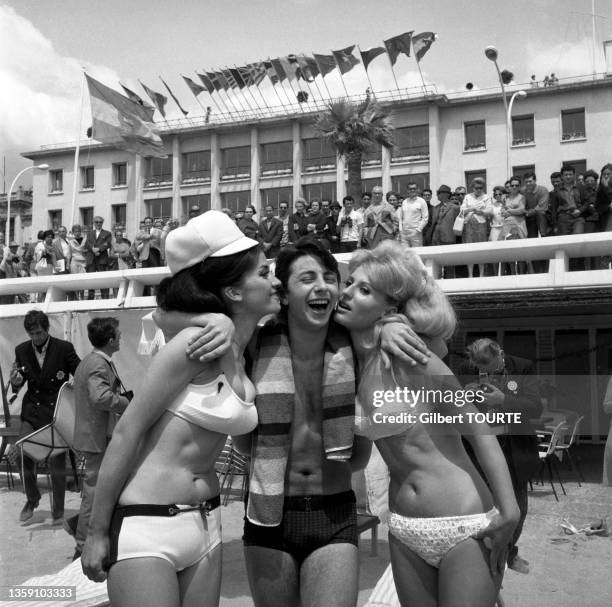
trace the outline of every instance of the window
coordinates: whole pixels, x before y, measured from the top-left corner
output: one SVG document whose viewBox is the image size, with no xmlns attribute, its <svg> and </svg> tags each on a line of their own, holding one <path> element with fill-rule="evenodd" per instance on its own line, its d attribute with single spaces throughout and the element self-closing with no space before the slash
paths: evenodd
<svg viewBox="0 0 612 607">
<path fill-rule="evenodd" d="M 125 228 L 126 224 L 126 204 L 118 204 L 116 205 L 112 205 L 111 210 L 111 219 L 112 227 L 119 225 Z"/>
<path fill-rule="evenodd" d="M 393 151 L 393 156 L 392 160 L 396 160 L 409 158 L 414 159 L 427 159 L 429 156 L 429 125 L 414 126 L 399 128 L 395 130 L 395 140 L 396 146 Z"/>
<path fill-rule="evenodd" d="M 56 193 L 63 192 L 63 170 L 59 169 L 60 170 L 53 170 L 49 171 L 49 193 Z"/>
<path fill-rule="evenodd" d="M 336 200 L 336 182 L 327 182 L 329 183 L 311 184 L 302 186 L 303 194 L 304 198 L 309 201 L 316 199 L 320 201 L 324 199 L 332 201 Z"/>
<path fill-rule="evenodd" d="M 221 194 L 221 202 L 223 208 L 228 208 L 236 212 L 242 212 L 246 206 L 250 204 L 250 191 L 240 191 L 238 192 L 227 192 Z"/>
<path fill-rule="evenodd" d="M 148 158 L 147 161 L 145 179 L 145 186 L 153 186 L 163 184 L 167 184 L 172 182 L 172 157 L 171 155 L 166 158 Z"/>
<path fill-rule="evenodd" d="M 362 155 L 362 166 L 368 166 L 372 165 L 381 164 L 382 158 L 382 146 L 376 144 L 369 150 L 365 151 Z"/>
<path fill-rule="evenodd" d="M 184 224 L 190 217 L 199 215 L 200 214 L 211 209 L 211 205 L 210 194 L 200 194 L 202 195 L 184 196 L 181 198 L 182 202 L 182 213 L 183 215 L 182 220 Z"/>
<path fill-rule="evenodd" d="M 421 173 L 419 174 L 412 174 L 392 177 L 392 190 L 402 195 L 402 196 L 406 195 L 408 182 L 415 182 L 418 186 L 420 191 L 429 187 L 429 173 Z"/>
<path fill-rule="evenodd" d="M 365 192 L 371 193 L 373 187 L 377 185 L 381 185 L 381 178 L 372 178 L 368 179 L 361 179 L 361 189 L 362 193 Z M 348 179 L 345 183 L 345 189 L 348 194 Z"/>
<path fill-rule="evenodd" d="M 245 178 L 250 176 L 251 163 L 250 146 L 242 146 L 244 147 L 229 148 L 222 150 L 222 154 L 221 177 L 226 179 L 233 178 Z"/>
<path fill-rule="evenodd" d="M 464 151 L 479 150 L 486 150 L 486 142 L 485 121 L 478 121 L 476 122 L 468 122 L 464 123 Z"/>
<path fill-rule="evenodd" d="M 335 149 L 327 141 L 322 138 L 303 139 L 303 171 L 316 171 L 326 169 L 335 168 L 337 155 Z"/>
<path fill-rule="evenodd" d="M 475 171 L 465 171 L 465 182 L 468 193 L 471 191 L 470 186 L 474 178 L 479 178 L 483 179 L 485 183 L 485 187 L 484 191 L 486 192 L 487 188 L 486 181 L 486 170 L 479 170 Z"/>
<path fill-rule="evenodd" d="M 185 153 L 182 157 L 182 183 L 203 180 L 210 180 L 211 176 L 211 154 L 210 150 Z"/>
<path fill-rule="evenodd" d="M 562 141 L 577 139 L 582 139 L 586 137 L 585 124 L 585 112 L 584 107 L 580 109 L 565 110 L 561 112 L 562 128 Z"/>
<path fill-rule="evenodd" d="M 90 190 L 94 189 L 94 166 L 86 166 L 81 168 L 81 190 Z"/>
<path fill-rule="evenodd" d="M 288 174 L 292 173 L 293 165 L 293 143 L 290 141 L 286 142 L 282 142 L 265 144 L 261 146 L 261 174 Z"/>
<path fill-rule="evenodd" d="M 584 174 L 587 168 L 586 160 L 582 159 L 583 160 L 575 160 L 563 161 L 562 164 L 564 166 L 569 166 L 573 167 L 575 171 L 576 177 L 581 174 Z"/>
<path fill-rule="evenodd" d="M 525 116 L 512 117 L 512 146 L 529 144 L 534 142 L 534 115 L 527 115 Z"/>
<path fill-rule="evenodd" d="M 277 212 L 280 201 L 287 201 L 291 209 L 293 202 L 293 187 L 286 187 L 284 188 L 275 188 L 263 189 L 260 191 L 261 195 L 261 208 L 264 209 L 266 205 L 271 204 Z"/>
<path fill-rule="evenodd" d="M 519 166 L 512 167 L 512 176 L 520 177 L 521 183 L 523 183 L 525 174 L 530 172 L 535 173 L 535 165 L 523 165 Z"/>
<path fill-rule="evenodd" d="M 49 229 L 57 231 L 62 224 L 62 210 L 48 210 L 49 225 Z"/>
<path fill-rule="evenodd" d="M 162 198 L 147 200 L 145 200 L 145 206 L 147 210 L 147 215 L 155 219 L 161 219 L 166 220 L 171 218 L 172 214 L 172 198 Z"/>
<path fill-rule="evenodd" d="M 127 185 L 127 163 L 113 163 L 112 168 L 113 187 L 119 187 Z"/>
<path fill-rule="evenodd" d="M 93 222 L 94 211 L 93 207 L 80 207 L 81 226 L 91 229 Z"/>
</svg>

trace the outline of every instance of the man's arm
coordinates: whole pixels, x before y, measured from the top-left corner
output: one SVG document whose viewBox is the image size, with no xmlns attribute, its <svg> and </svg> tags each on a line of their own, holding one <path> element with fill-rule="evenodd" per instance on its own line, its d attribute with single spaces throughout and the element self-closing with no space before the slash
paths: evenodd
<svg viewBox="0 0 612 607">
<path fill-rule="evenodd" d="M 277 222 L 273 224 L 273 236 L 270 241 L 271 247 L 279 247 L 282 237 L 283 230 L 283 226 L 281 222 L 277 220 Z"/>
<path fill-rule="evenodd" d="M 75 350 L 73 345 L 69 342 L 64 342 L 66 345 L 65 364 L 69 370 L 70 374 L 74 376 L 76 369 L 80 363 L 80 359 Z"/>
<path fill-rule="evenodd" d="M 370 458 L 372 447 L 372 442 L 364 437 L 355 435 L 354 438 L 351 457 L 349 461 L 353 472 L 364 469 L 367 465 Z"/>
<path fill-rule="evenodd" d="M 127 407 L 130 401 L 125 397 L 120 395 L 113 391 L 108 378 L 108 370 L 102 366 L 97 366 L 90 371 L 87 381 L 88 398 L 95 408 L 116 413 L 122 413 Z"/>
</svg>

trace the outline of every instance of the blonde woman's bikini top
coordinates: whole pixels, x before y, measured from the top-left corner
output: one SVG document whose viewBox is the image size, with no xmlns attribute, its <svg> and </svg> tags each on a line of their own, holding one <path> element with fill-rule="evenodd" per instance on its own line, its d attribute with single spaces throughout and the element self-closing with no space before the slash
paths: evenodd
<svg viewBox="0 0 612 607">
<path fill-rule="evenodd" d="M 237 396 L 223 373 L 220 373 L 217 378 L 206 384 L 188 384 L 186 388 L 179 393 L 171 405 L 165 409 L 170 413 L 204 429 L 224 434 L 240 435 L 251 432 L 257 425 L 257 412 L 253 401 L 245 401 Z"/>
</svg>

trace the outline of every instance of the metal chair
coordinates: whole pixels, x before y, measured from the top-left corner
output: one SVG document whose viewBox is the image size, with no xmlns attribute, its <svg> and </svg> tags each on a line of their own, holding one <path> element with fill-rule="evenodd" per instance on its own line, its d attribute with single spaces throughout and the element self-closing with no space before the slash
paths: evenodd
<svg viewBox="0 0 612 607">
<path fill-rule="evenodd" d="M 581 481 L 585 480 L 579 467 L 578 462 L 578 458 L 576 464 L 571 454 L 571 448 L 575 443 L 577 437 L 580 424 L 584 418 L 584 416 L 579 416 L 574 423 L 570 437 L 568 442 L 565 442 L 565 434 L 555 448 L 555 452 L 559 453 L 559 458 L 562 462 L 563 455 L 566 453 L 572 470 L 576 475 L 578 479 L 578 484 L 581 488 Z"/>
<path fill-rule="evenodd" d="M 7 480 L 9 488 L 14 488 L 12 462 L 9 456 L 9 445 L 14 444 L 20 433 L 20 428 L 21 422 L 19 416 L 15 416 L 11 415 L 9 406 L 16 399 L 16 394 L 10 400 L 8 396 L 9 381 L 5 385 L 1 368 L 0 366 L 0 388 L 1 392 L 3 413 L 0 419 L 0 463 L 4 463 L 7 468 Z"/>
<path fill-rule="evenodd" d="M 71 449 L 74 437 L 75 409 L 76 408 L 73 385 L 67 381 L 61 387 L 57 397 L 54 413 L 53 421 L 49 424 L 20 439 L 15 443 L 21 448 L 22 462 L 22 469 L 24 453 L 36 462 L 46 462 L 49 458 L 69 452 L 73 475 L 78 488 L 79 478 L 77 473 L 75 457 Z M 53 497 L 51 491 L 49 499 Z M 50 507 L 53 511 L 53 503 Z"/>
<path fill-rule="evenodd" d="M 553 480 L 553 467 L 556 473 L 557 479 L 560 485 L 564 495 L 567 495 L 559 473 L 558 463 L 557 465 L 558 457 L 556 454 L 556 448 L 561 440 L 566 429 L 566 422 L 560 422 L 551 434 L 547 433 L 538 433 L 543 437 L 550 436 L 549 442 L 540 442 L 539 446 L 540 468 L 540 478 L 542 478 L 542 471 L 545 465 L 548 470 L 551 487 L 556 500 L 559 501 L 558 495 Z"/>
<path fill-rule="evenodd" d="M 246 493 L 247 487 L 250 464 L 249 459 L 241 454 L 233 448 L 232 440 L 229 436 L 224 447 L 216 462 L 215 469 L 219 476 L 220 486 L 220 494 L 224 494 L 223 505 L 227 505 L 233 486 L 233 480 L 234 476 L 242 476 L 242 484 L 239 496 L 240 500 L 244 499 Z"/>
</svg>

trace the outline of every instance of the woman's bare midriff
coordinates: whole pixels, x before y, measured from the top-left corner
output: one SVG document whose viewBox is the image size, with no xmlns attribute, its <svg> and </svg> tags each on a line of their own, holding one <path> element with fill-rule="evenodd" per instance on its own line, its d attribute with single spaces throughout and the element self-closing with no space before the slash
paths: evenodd
<svg viewBox="0 0 612 607">
<path fill-rule="evenodd" d="M 418 426 L 400 435 L 380 440 L 376 442 L 382 456 L 390 470 L 391 480 L 389 488 L 389 506 L 391 511 L 410 517 L 434 517 L 457 516 L 486 512 L 492 508 L 493 502 L 489 489 L 464 450 L 459 436 L 437 437 L 435 446 L 424 429 Z"/>
<path fill-rule="evenodd" d="M 147 433 L 139 450 L 133 471 L 130 475 L 119 497 L 119 505 L 138 504 L 198 504 L 219 494 L 219 484 L 215 469 L 215 463 L 225 443 L 227 436 L 198 427 L 166 411 L 155 425 Z"/>
</svg>

